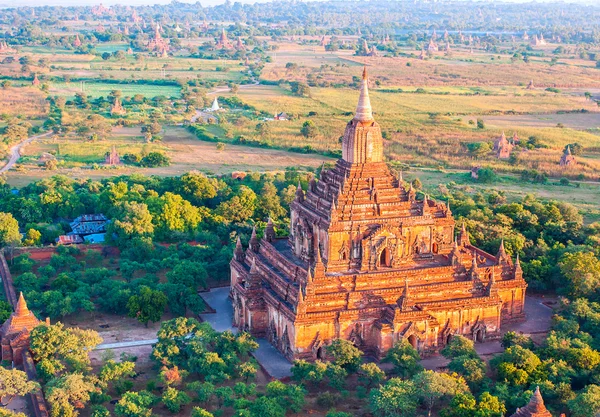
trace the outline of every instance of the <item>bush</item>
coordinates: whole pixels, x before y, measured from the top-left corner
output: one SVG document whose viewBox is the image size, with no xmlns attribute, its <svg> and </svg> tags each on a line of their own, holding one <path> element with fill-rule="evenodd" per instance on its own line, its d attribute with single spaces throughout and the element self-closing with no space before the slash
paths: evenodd
<svg viewBox="0 0 600 417">
<path fill-rule="evenodd" d="M 151 152 L 146 156 L 141 159 L 140 164 L 141 166 L 146 167 L 152 168 L 157 167 L 164 167 L 170 165 L 170 160 L 167 156 L 160 152 Z"/>
</svg>

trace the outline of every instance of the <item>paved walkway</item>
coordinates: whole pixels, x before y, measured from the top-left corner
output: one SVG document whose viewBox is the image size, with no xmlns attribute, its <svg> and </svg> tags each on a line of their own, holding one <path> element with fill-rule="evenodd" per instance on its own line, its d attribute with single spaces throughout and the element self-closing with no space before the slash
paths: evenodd
<svg viewBox="0 0 600 417">
<path fill-rule="evenodd" d="M 237 329 L 232 327 L 233 315 L 233 311 L 229 294 L 230 287 L 225 287 L 213 289 L 209 292 L 201 293 L 202 297 L 217 313 L 201 314 L 200 316 L 202 320 L 208 322 L 215 330 L 220 331 L 230 330 L 234 333 L 238 333 Z M 265 339 L 256 339 L 260 347 L 252 354 L 256 359 L 269 374 L 271 376 L 278 379 L 291 376 L 291 363 Z"/>
<path fill-rule="evenodd" d="M 34 140 L 51 134 L 51 132 L 46 133 L 35 136 L 30 137 L 17 144 L 10 148 L 10 156 L 9 160 L 4 167 L 0 169 L 0 174 L 6 172 L 11 169 L 21 156 L 20 151 L 22 147 L 30 143 Z"/>
<path fill-rule="evenodd" d="M 102 344 L 98 345 L 94 350 L 100 350 L 113 349 L 133 347 L 157 344 L 158 339 L 149 339 L 147 340 L 141 340 L 135 341 L 121 342 Z"/>
</svg>

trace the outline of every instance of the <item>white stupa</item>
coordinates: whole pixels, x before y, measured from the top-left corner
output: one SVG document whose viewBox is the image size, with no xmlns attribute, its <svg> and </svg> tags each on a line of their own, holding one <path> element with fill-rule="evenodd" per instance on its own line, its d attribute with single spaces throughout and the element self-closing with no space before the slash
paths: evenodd
<svg viewBox="0 0 600 417">
<path fill-rule="evenodd" d="M 209 111 L 214 112 L 220 111 L 222 109 L 219 106 L 219 104 L 217 99 L 216 96 L 212 104 L 212 105 L 209 110 Z"/>
</svg>

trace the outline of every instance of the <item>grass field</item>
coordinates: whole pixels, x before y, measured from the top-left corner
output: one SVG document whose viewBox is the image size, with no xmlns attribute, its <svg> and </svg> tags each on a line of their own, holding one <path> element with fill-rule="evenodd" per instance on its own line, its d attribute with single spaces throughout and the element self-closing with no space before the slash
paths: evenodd
<svg viewBox="0 0 600 417">
<path fill-rule="evenodd" d="M 95 98 L 102 96 L 106 97 L 112 90 L 120 90 L 124 96 L 132 96 L 136 94 L 141 94 L 149 98 L 158 96 L 175 97 L 180 97 L 181 89 L 177 86 L 172 86 L 168 85 L 164 86 L 137 84 L 124 84 L 93 82 L 85 82 L 83 85 L 83 92 L 87 95 L 91 96 Z M 82 83 L 71 82 L 69 83 L 51 83 L 50 94 L 68 97 L 73 97 L 78 92 L 82 92 Z"/>
<path fill-rule="evenodd" d="M 39 179 L 58 173 L 77 178 L 99 178 L 136 173 L 165 176 L 181 175 L 192 170 L 196 170 L 211 174 L 226 174 L 236 171 L 276 171 L 291 167 L 303 169 L 318 167 L 322 162 L 332 160 L 319 155 L 308 155 L 288 152 L 280 150 L 265 149 L 236 145 L 226 145 L 225 150 L 217 151 L 215 143 L 200 141 L 183 128 L 171 127 L 165 129 L 162 142 L 146 144 L 139 128 L 116 128 L 108 140 L 95 142 L 73 142 L 73 140 L 50 139 L 32 143 L 21 150 L 23 156 L 18 168 L 11 170 L 7 175 L 7 183 L 19 187 Z M 172 162 L 169 167 L 155 168 L 146 168 L 124 165 L 116 167 L 103 167 L 104 156 L 113 145 L 121 156 L 126 153 L 141 153 L 160 151 L 168 155 Z M 39 159 L 43 152 L 56 153 L 58 161 L 62 161 L 56 171 L 47 171 L 40 166 Z M 91 169 L 92 164 L 98 164 L 97 169 Z"/>
</svg>

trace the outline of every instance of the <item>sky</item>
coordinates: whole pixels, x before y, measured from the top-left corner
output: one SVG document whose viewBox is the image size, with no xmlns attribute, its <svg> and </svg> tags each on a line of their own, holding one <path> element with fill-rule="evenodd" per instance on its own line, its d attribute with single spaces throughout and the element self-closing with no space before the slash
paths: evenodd
<svg viewBox="0 0 600 417">
<path fill-rule="evenodd" d="M 93 5 L 100 3 L 107 5 L 121 4 L 132 5 L 167 4 L 172 0 L 0 0 L 0 7 L 31 6 L 44 6 L 48 5 L 53 6 Z M 179 0 L 180 2 L 189 3 L 194 3 L 198 1 L 204 6 L 211 6 L 224 3 L 225 0 Z M 573 3 L 598 4 L 599 0 L 565 0 L 564 3 Z M 232 0 L 232 2 L 239 1 L 243 3 L 247 3 L 268 2 L 273 0 Z M 528 3 L 532 2 L 532 0 L 503 0 L 500 2 Z M 535 0 L 538 2 L 548 3 L 557 2 L 557 0 Z M 486 3 L 496 2 L 494 0 L 478 0 L 479 2 Z"/>
</svg>

